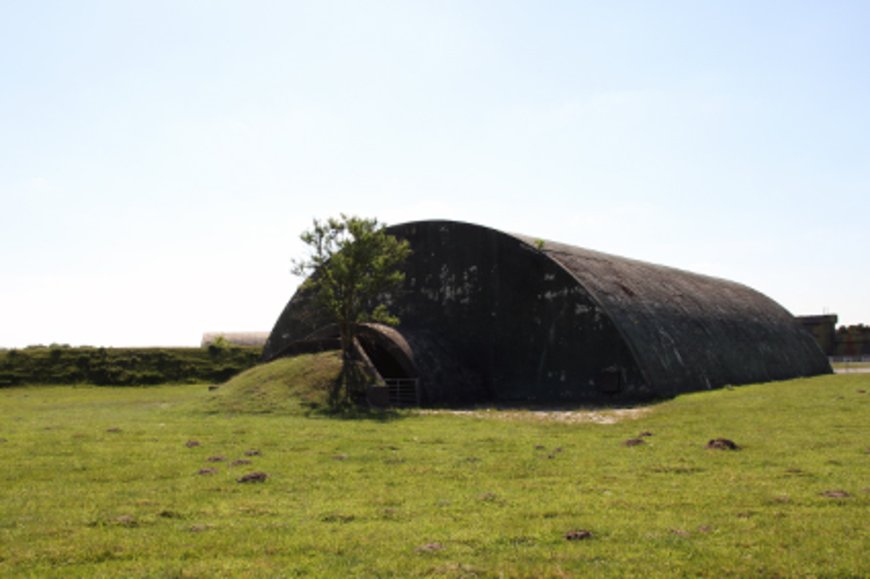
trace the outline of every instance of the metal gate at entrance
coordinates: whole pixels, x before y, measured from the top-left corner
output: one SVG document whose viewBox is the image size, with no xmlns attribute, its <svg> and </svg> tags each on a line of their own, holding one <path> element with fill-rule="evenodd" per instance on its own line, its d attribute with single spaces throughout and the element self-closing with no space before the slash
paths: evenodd
<svg viewBox="0 0 870 579">
<path fill-rule="evenodd" d="M 414 366 L 407 353 L 409 349 L 403 338 L 390 328 L 386 329 L 370 325 L 361 327 L 355 343 L 358 348 L 358 353 L 369 366 L 380 386 L 374 387 L 369 399 L 370 403 L 395 407 L 407 407 L 420 406 L 422 399 L 419 377 Z"/>
<path fill-rule="evenodd" d="M 418 386 L 419 380 L 416 378 L 384 378 L 388 391 L 389 404 L 392 406 L 420 406 L 420 395 Z"/>
</svg>

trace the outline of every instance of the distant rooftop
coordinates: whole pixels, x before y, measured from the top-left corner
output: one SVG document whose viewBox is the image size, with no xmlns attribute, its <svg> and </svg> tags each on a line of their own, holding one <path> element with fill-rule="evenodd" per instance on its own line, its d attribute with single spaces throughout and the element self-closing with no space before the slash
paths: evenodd
<svg viewBox="0 0 870 579">
<path fill-rule="evenodd" d="M 218 337 L 222 337 L 232 345 L 241 346 L 248 346 L 255 347 L 264 345 L 269 335 L 269 332 L 223 332 L 218 331 L 214 332 L 205 332 L 202 337 L 201 346 L 206 347 L 212 344 Z"/>
</svg>

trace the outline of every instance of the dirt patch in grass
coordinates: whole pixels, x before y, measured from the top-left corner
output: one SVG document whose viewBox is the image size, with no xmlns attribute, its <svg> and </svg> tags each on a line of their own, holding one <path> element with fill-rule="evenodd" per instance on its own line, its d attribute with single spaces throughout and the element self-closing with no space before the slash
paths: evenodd
<svg viewBox="0 0 870 579">
<path fill-rule="evenodd" d="M 512 421 L 535 421 L 544 422 L 613 424 L 627 420 L 636 420 L 651 412 L 652 408 L 625 408 L 600 410 L 582 409 L 571 410 L 565 409 L 506 409 L 491 408 L 487 409 L 465 409 L 461 410 L 443 409 L 425 409 L 417 411 L 425 415 L 445 415 L 445 414 L 468 417 Z"/>
<path fill-rule="evenodd" d="M 325 514 L 320 518 L 321 522 L 332 523 L 348 523 L 352 522 L 356 520 L 356 516 L 351 514 L 335 513 L 334 512 Z"/>
<path fill-rule="evenodd" d="M 134 528 L 139 526 L 139 524 L 135 517 L 128 515 L 122 515 L 115 518 L 114 523 L 119 526 L 130 528 Z"/>
<path fill-rule="evenodd" d="M 255 472 L 244 475 L 237 480 L 238 483 L 260 483 L 265 482 L 268 477 L 267 473 L 261 472 Z"/>
<path fill-rule="evenodd" d="M 739 450 L 740 446 L 733 441 L 729 439 L 725 438 L 710 439 L 706 445 L 706 449 L 729 450 Z"/>
</svg>

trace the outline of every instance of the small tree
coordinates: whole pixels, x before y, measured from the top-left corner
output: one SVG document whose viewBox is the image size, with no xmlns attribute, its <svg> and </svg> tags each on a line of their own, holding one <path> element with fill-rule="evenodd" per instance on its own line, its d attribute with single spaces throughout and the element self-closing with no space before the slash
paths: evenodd
<svg viewBox="0 0 870 579">
<path fill-rule="evenodd" d="M 411 252 L 408 242 L 387 234 L 384 225 L 375 219 L 362 218 L 341 214 L 340 218 L 329 218 L 324 221 L 314 220 L 312 228 L 302 233 L 300 238 L 308 246 L 309 254 L 305 259 L 293 260 L 293 274 L 300 276 L 308 276 L 303 285 L 313 290 L 320 307 L 339 327 L 343 363 L 342 378 L 332 395 L 333 402 L 338 402 L 343 385 L 345 399 L 349 398 L 350 390 L 355 386 L 354 355 L 354 337 L 357 324 L 372 321 L 395 325 L 400 321 L 391 313 L 383 299 L 385 293 L 399 288 L 405 279 L 400 267 Z"/>
</svg>

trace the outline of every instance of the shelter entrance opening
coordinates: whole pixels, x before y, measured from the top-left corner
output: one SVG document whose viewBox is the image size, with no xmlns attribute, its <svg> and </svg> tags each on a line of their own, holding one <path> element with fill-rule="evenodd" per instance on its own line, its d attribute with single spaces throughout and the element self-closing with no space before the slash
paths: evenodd
<svg viewBox="0 0 870 579">
<path fill-rule="evenodd" d="M 359 335 L 359 342 L 361 346 L 387 387 L 389 406 L 416 406 L 420 404 L 420 397 L 419 380 L 411 362 L 407 358 L 400 348 L 387 337 L 377 333 Z"/>
</svg>

